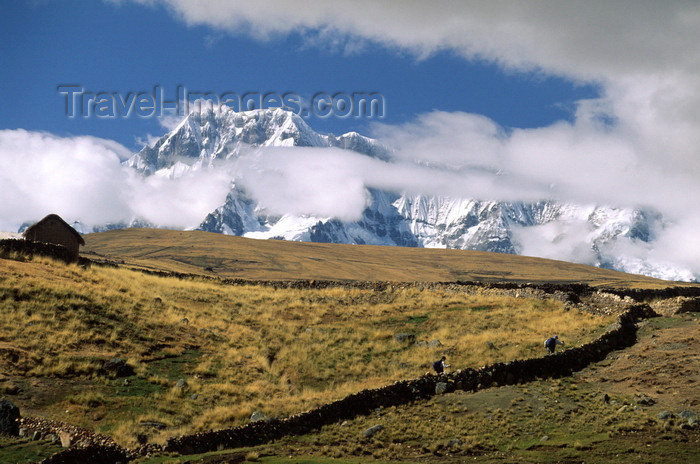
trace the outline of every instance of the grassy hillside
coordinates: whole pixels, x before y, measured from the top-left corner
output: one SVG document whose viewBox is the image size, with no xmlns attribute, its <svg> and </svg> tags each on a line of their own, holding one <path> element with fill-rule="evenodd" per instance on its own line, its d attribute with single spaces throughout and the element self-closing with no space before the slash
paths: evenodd
<svg viewBox="0 0 700 464">
<path fill-rule="evenodd" d="M 395 281 L 399 282 L 416 281 L 433 282 L 458 280 L 492 282 L 504 281 L 523 282 L 584 283 L 595 286 L 655 288 L 667 287 L 669 282 L 637 275 L 632 275 L 594 267 L 552 260 L 476 251 L 307 243 L 272 240 L 256 240 L 197 231 L 179 231 L 144 229 L 125 229 L 85 235 L 86 246 L 82 255 L 92 259 L 119 260 L 129 267 L 216 276 L 225 278 Z"/>
<path fill-rule="evenodd" d="M 397 288 L 384 291 L 357 288 L 277 289 L 256 285 L 227 285 L 218 281 L 152 276 L 126 269 L 66 265 L 41 258 L 26 262 L 0 259 L 0 300 L 3 316 L 0 320 L 0 362 L 2 391 L 20 391 L 16 401 L 26 415 L 39 414 L 114 435 L 122 444 L 134 446 L 140 435 L 161 441 L 166 436 L 233 426 L 247 421 L 253 411 L 283 417 L 361 390 L 421 375 L 429 370 L 430 362 L 445 354 L 454 368 L 542 355 L 542 340 L 556 331 L 572 346 L 591 341 L 613 320 L 609 317 L 587 315 L 565 310 L 561 302 L 550 300 L 526 300 L 487 294 L 470 295 L 443 289 Z M 128 384 L 102 371 L 103 362 L 114 357 L 124 358 L 135 371 Z M 150 430 L 138 425 L 145 420 L 165 423 L 165 431 Z M 419 343 L 398 340 L 396 334 L 411 333 Z M 175 385 L 182 378 L 188 385 L 181 389 Z"/>
</svg>

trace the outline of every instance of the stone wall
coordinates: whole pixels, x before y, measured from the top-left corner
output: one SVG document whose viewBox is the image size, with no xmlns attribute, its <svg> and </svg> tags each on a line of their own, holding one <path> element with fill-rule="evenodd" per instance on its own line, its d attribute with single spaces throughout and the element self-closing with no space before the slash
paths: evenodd
<svg viewBox="0 0 700 464">
<path fill-rule="evenodd" d="M 116 463 L 126 464 L 130 459 L 129 452 L 115 445 L 110 446 L 94 445 L 89 445 L 85 447 L 70 448 L 64 451 L 57 453 L 50 457 L 41 461 L 40 464 L 118 464 Z"/>
<path fill-rule="evenodd" d="M 0 241 L 0 258 L 10 257 L 14 254 L 22 256 L 28 259 L 35 255 L 45 256 L 68 263 L 76 261 L 74 253 L 63 246 L 42 242 L 38 242 L 20 239 L 5 239 Z"/>
<path fill-rule="evenodd" d="M 688 312 L 696 312 L 700 311 L 700 298 L 695 297 L 678 296 L 674 298 L 659 299 L 652 302 L 650 304 L 654 311 L 660 314 L 667 316 L 679 313 Z"/>
</svg>

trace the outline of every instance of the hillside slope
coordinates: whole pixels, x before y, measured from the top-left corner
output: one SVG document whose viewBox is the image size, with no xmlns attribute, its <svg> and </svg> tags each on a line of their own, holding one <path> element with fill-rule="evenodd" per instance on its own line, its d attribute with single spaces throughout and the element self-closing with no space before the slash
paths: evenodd
<svg viewBox="0 0 700 464">
<path fill-rule="evenodd" d="M 199 274 L 225 278 L 285 280 L 289 279 L 386 281 L 409 282 L 413 281 L 434 282 L 443 281 L 583 283 L 591 285 L 624 288 L 664 288 L 678 283 L 567 262 L 504 254 L 477 251 L 293 242 L 276 240 L 257 240 L 198 231 L 179 231 L 155 229 L 123 229 L 85 235 L 86 245 L 82 256 L 95 260 L 117 261 L 131 267 L 159 271 Z"/>
</svg>

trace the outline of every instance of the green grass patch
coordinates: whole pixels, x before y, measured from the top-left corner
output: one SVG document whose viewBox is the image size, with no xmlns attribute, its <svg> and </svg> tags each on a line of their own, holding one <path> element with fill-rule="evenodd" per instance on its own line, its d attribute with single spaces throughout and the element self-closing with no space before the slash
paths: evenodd
<svg viewBox="0 0 700 464">
<path fill-rule="evenodd" d="M 88 391 L 84 391 L 76 394 L 68 398 L 68 401 L 73 404 L 85 406 L 92 409 L 106 404 L 108 400 L 106 398 L 104 394 L 92 390 Z"/>
<path fill-rule="evenodd" d="M 150 381 L 146 378 L 136 376 L 132 376 L 125 379 L 118 379 L 112 382 L 112 385 L 114 389 L 114 395 L 121 398 L 145 398 L 156 393 L 159 393 L 163 391 L 163 387 Z M 125 385 L 125 380 L 128 380 L 128 385 Z"/>
<path fill-rule="evenodd" d="M 670 328 L 681 326 L 688 323 L 683 318 L 677 317 L 655 317 L 648 320 L 644 327 L 642 328 L 641 332 L 643 333 L 649 330 L 654 330 Z"/>
<path fill-rule="evenodd" d="M 424 322 L 428 320 L 429 316 L 427 315 L 419 315 L 415 316 L 411 316 L 405 321 L 408 323 L 415 324 L 419 324 Z"/>
<path fill-rule="evenodd" d="M 148 375 L 153 375 L 176 381 L 180 378 L 188 376 L 193 372 L 197 365 L 202 359 L 202 352 L 199 350 L 187 350 L 179 355 L 172 353 L 162 353 L 161 357 L 147 363 L 146 368 Z"/>
<path fill-rule="evenodd" d="M 322 456 L 305 455 L 297 456 L 265 456 L 255 457 L 256 452 L 252 452 L 244 450 L 234 451 L 223 451 L 184 456 L 168 456 L 164 455 L 138 459 L 132 462 L 135 464 L 158 464 L 195 463 L 216 462 L 221 464 L 229 462 L 234 462 L 270 464 L 378 464 L 408 464 L 408 461 L 398 461 L 376 460 L 368 457 L 358 458 L 334 458 Z"/>
<path fill-rule="evenodd" d="M 33 441 L 27 438 L 21 438 L 5 436 L 0 434 L 0 463 L 25 464 L 38 462 L 51 456 L 61 450 L 60 444 L 55 444 L 48 440 Z"/>
<path fill-rule="evenodd" d="M 491 306 L 473 306 L 475 307 L 463 308 L 474 312 L 488 311 L 494 308 Z M 452 311 L 456 310 L 456 308 L 450 308 L 451 312 Z"/>
<path fill-rule="evenodd" d="M 371 464 L 375 463 L 388 464 L 402 464 L 407 461 L 395 461 L 377 460 L 365 457 L 363 458 L 334 458 L 319 456 L 296 457 L 296 456 L 291 459 L 288 457 L 271 456 L 269 457 L 261 457 L 258 462 L 266 464 L 288 464 L 292 462 L 295 464 Z"/>
<path fill-rule="evenodd" d="M 602 442 L 610 439 L 609 433 L 598 433 L 590 431 L 585 431 L 563 434 L 555 434 L 549 435 L 543 431 L 530 438 L 516 442 L 514 447 L 523 450 L 528 450 L 539 447 L 568 447 L 580 450 L 589 449 L 593 444 Z M 544 436 L 548 437 L 546 441 L 541 441 Z"/>
</svg>

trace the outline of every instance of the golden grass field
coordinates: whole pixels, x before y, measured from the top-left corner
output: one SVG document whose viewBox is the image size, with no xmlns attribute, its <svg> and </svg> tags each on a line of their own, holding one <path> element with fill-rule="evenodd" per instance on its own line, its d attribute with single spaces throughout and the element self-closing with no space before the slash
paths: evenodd
<svg viewBox="0 0 700 464">
<path fill-rule="evenodd" d="M 103 258 L 122 261 L 128 267 L 231 278 L 283 280 L 288 279 L 391 281 L 402 282 L 445 282 L 449 281 L 582 283 L 594 286 L 653 288 L 666 288 L 670 282 L 661 280 L 578 264 L 545 259 L 476 251 L 294 242 L 275 240 L 257 240 L 198 231 L 181 231 L 146 229 L 125 229 L 85 235 L 86 245 L 82 255 L 92 259 Z"/>
</svg>

